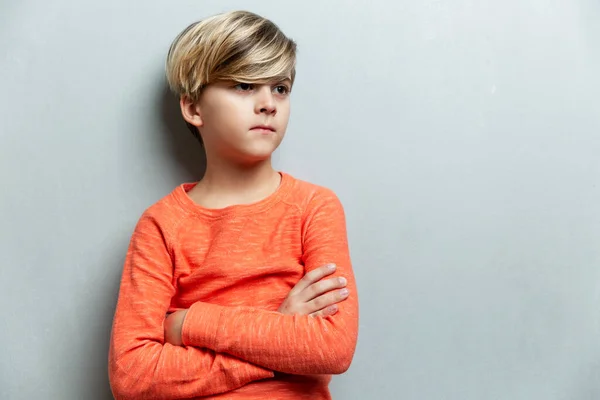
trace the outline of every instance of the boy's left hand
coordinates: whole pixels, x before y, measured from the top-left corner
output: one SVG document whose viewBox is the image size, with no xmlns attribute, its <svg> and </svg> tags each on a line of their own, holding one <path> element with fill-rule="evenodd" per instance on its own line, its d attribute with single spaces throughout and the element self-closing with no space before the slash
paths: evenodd
<svg viewBox="0 0 600 400">
<path fill-rule="evenodd" d="M 179 310 L 167 315 L 167 316 L 164 322 L 164 342 L 177 346 L 182 346 L 182 328 L 185 317 L 187 313 L 187 309 Z"/>
</svg>

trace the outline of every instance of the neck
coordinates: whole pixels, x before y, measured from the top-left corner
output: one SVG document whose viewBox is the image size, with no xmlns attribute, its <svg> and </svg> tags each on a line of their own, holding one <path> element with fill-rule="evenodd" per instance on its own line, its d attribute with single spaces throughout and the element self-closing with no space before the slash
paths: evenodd
<svg viewBox="0 0 600 400">
<path fill-rule="evenodd" d="M 221 208 L 236 204 L 246 204 L 258 201 L 272 194 L 280 184 L 280 174 L 272 168 L 270 157 L 266 160 L 250 165 L 238 165 L 215 158 L 211 159 L 207 154 L 207 163 L 205 175 L 199 183 L 189 193 L 193 200 L 202 205 L 211 208 Z"/>
</svg>

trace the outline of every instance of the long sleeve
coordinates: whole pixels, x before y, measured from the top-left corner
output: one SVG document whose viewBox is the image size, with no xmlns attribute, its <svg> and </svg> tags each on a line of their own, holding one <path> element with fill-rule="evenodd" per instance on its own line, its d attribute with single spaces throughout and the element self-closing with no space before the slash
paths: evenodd
<svg viewBox="0 0 600 400">
<path fill-rule="evenodd" d="M 335 315 L 324 318 L 298 315 L 292 316 L 250 307 L 231 307 L 199 302 L 192 304 L 183 323 L 182 338 L 184 344 L 209 348 L 217 352 L 230 354 L 269 369 L 291 374 L 336 374 L 345 372 L 350 365 L 356 346 L 358 331 L 358 301 L 355 281 L 350 260 L 344 211 L 340 202 L 333 192 L 324 190 L 316 193 L 308 206 L 303 222 L 303 260 L 306 272 L 327 263 L 335 263 L 337 267 L 336 276 L 345 276 L 350 296 L 339 305 L 339 310 Z"/>
<path fill-rule="evenodd" d="M 116 399 L 170 399 L 212 395 L 236 389 L 252 381 L 273 377 L 273 372 L 230 355 L 217 353 L 208 349 L 173 346 L 164 342 L 164 329 L 163 324 L 171 299 L 175 292 L 172 261 L 165 240 L 165 232 L 157 221 L 146 212 L 140 220 L 133 235 L 126 258 L 112 330 L 109 357 L 109 375 L 111 388 Z"/>
</svg>

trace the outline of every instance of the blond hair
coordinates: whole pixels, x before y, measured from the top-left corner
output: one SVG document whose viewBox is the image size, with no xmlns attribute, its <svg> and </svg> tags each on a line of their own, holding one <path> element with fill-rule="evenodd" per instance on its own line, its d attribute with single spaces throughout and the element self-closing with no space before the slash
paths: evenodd
<svg viewBox="0 0 600 400">
<path fill-rule="evenodd" d="M 216 15 L 190 25 L 177 36 L 170 47 L 166 63 L 166 75 L 171 90 L 178 96 L 187 96 L 193 101 L 197 101 L 203 88 L 210 83 L 223 80 L 251 83 L 259 83 L 288 78 L 294 81 L 295 76 L 296 46 L 295 42 L 283 34 L 273 22 L 256 14 L 245 11 L 233 11 Z"/>
</svg>

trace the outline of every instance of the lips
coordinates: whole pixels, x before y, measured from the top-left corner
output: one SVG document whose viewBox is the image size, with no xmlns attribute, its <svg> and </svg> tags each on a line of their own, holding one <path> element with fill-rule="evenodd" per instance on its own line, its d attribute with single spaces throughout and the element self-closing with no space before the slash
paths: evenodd
<svg viewBox="0 0 600 400">
<path fill-rule="evenodd" d="M 275 132 L 275 130 L 272 126 L 268 125 L 256 125 L 251 128 L 251 130 L 267 131 L 271 132 Z"/>
</svg>

